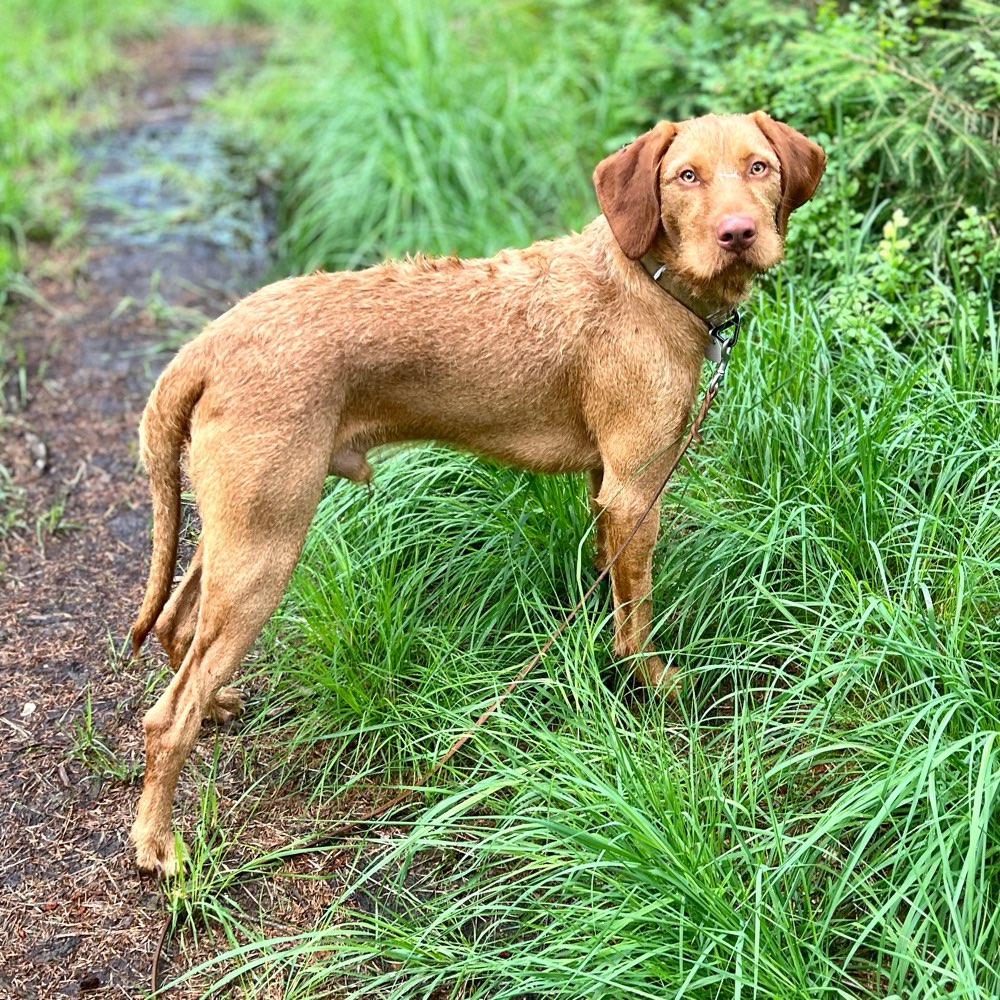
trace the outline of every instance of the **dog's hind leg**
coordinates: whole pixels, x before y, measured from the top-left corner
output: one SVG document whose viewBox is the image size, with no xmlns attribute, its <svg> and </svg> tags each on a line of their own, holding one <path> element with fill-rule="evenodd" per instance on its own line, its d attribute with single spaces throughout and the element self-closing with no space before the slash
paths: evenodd
<svg viewBox="0 0 1000 1000">
<path fill-rule="evenodd" d="M 196 631 L 183 662 L 170 684 L 144 718 L 146 764 L 143 790 L 132 832 L 138 867 L 164 875 L 174 874 L 177 868 L 171 824 L 172 803 L 180 771 L 196 739 L 202 718 L 211 713 L 214 695 L 230 679 L 280 599 L 298 555 L 306 525 L 302 525 L 300 538 L 263 539 L 239 551 L 224 552 L 223 559 L 240 564 L 231 574 L 224 565 L 212 573 L 212 552 L 206 553 L 201 605 Z"/>
<path fill-rule="evenodd" d="M 203 555 L 203 543 L 199 541 L 189 566 L 153 626 L 153 631 L 169 658 L 172 669 L 176 672 L 180 667 L 195 634 L 200 602 L 201 576 Z"/>
<path fill-rule="evenodd" d="M 601 493 L 604 476 L 604 470 L 602 466 L 588 471 L 588 493 L 592 516 L 594 520 L 594 565 L 599 574 L 606 568 L 609 555 L 607 548 L 607 519 L 602 516 L 603 508 L 598 499 Z"/>
<path fill-rule="evenodd" d="M 179 670 L 196 632 L 200 602 L 203 551 L 203 543 L 199 541 L 189 566 L 154 625 L 154 633 L 168 655 L 172 669 Z M 243 696 L 237 688 L 223 686 L 213 695 L 205 717 L 219 724 L 225 723 L 239 715 L 243 707 Z"/>
<path fill-rule="evenodd" d="M 250 490 L 245 480 L 235 480 L 224 490 L 221 475 L 212 478 L 208 497 L 201 489 L 203 526 L 200 599 L 195 631 L 182 663 L 167 688 L 144 718 L 146 765 L 143 790 L 131 835 L 139 868 L 165 876 L 176 872 L 177 866 L 171 823 L 172 803 L 180 771 L 196 739 L 202 718 L 211 713 L 212 699 L 230 679 L 281 598 L 294 567 L 322 487 L 325 467 L 306 470 L 299 480 L 265 476 Z"/>
</svg>

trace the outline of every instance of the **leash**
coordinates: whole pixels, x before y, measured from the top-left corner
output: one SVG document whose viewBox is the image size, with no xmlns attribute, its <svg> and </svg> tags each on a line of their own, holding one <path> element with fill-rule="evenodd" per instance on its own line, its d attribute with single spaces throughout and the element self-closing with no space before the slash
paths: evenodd
<svg viewBox="0 0 1000 1000">
<path fill-rule="evenodd" d="M 441 756 L 411 784 L 387 801 L 369 809 L 353 819 L 343 821 L 331 831 L 307 840 L 292 853 L 297 855 L 314 851 L 352 834 L 364 825 L 384 816 L 426 785 L 487 721 L 544 657 L 573 621 L 609 574 L 656 504 L 692 443 L 701 440 L 699 431 L 722 385 L 732 351 L 739 338 L 741 317 L 735 308 L 723 321 L 708 328 L 709 343 L 704 355 L 716 365 L 702 397 L 700 406 L 676 455 L 645 508 L 624 540 L 589 587 L 533 656 L 525 662 L 504 688 L 469 728 L 453 742 Z M 151 975 L 151 987 L 154 995 L 159 989 L 159 964 L 166 941 L 176 928 L 174 919 L 168 914 L 154 951 Z M 263 870 L 232 879 L 229 884 L 242 884 L 259 879 L 282 863 L 291 853 L 272 859 Z"/>
</svg>

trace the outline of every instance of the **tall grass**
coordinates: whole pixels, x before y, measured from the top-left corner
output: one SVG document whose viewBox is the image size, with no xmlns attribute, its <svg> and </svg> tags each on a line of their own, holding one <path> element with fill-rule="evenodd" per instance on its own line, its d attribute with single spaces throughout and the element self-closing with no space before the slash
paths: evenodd
<svg viewBox="0 0 1000 1000">
<path fill-rule="evenodd" d="M 226 107 L 243 128 L 266 135 L 269 150 L 277 140 L 285 150 L 280 163 L 284 222 L 279 251 L 287 266 L 304 271 L 316 266 L 353 267 L 412 250 L 479 255 L 564 230 L 589 216 L 593 199 L 587 166 L 646 127 L 656 113 L 637 98 L 660 62 L 656 11 L 647 4 L 609 3 L 597 19 L 575 4 L 534 4 L 513 0 L 487 5 L 469 2 L 377 4 L 360 15 L 355 3 L 326 3 L 304 31 L 293 31 L 273 62 L 255 81 L 249 107 L 243 93 Z"/>
<path fill-rule="evenodd" d="M 822 301 L 800 302 L 797 283 L 785 281 L 778 299 L 765 289 L 708 442 L 671 494 L 657 566 L 654 642 L 686 672 L 679 705 L 635 704 L 622 689 L 608 646 L 607 602 L 599 600 L 519 693 L 458 758 L 402 837 L 374 838 L 324 920 L 291 938 L 253 942 L 224 956 L 233 971 L 215 982 L 220 991 L 261 969 L 279 970 L 285 996 L 991 997 L 1000 992 L 1000 683 L 994 618 L 1000 603 L 1000 498 L 995 371 L 979 364 L 998 345 L 991 306 L 987 342 L 961 311 L 952 318 L 949 343 L 902 351 L 886 340 L 868 354 L 844 344 Z M 447 746 L 555 622 L 589 575 L 586 508 L 579 483 L 495 469 L 430 448 L 386 460 L 373 498 L 342 483 L 326 499 L 271 641 L 281 685 L 300 699 L 285 732 L 282 782 L 300 782 L 322 801 L 372 781 L 405 782 Z M 378 893 L 374 911 L 356 903 L 365 891 Z"/>
<path fill-rule="evenodd" d="M 330 890 L 327 914 L 290 935 L 248 930 L 226 892 L 234 871 L 216 872 L 218 802 L 194 832 L 194 866 L 173 900 L 230 929 L 231 949 L 190 972 L 206 994 L 316 997 L 993 997 L 1000 994 L 1000 653 L 993 623 L 1000 605 L 1000 391 L 996 237 L 972 196 L 948 234 L 929 240 L 931 221 L 892 214 L 872 187 L 861 190 L 837 150 L 852 127 L 835 101 L 819 109 L 833 157 L 823 196 L 792 218 L 791 262 L 755 294 L 752 320 L 705 443 L 666 501 L 656 565 L 653 643 L 685 673 L 677 704 L 635 700 L 611 654 L 608 594 L 597 597 L 532 676 L 392 826 L 372 825 Z M 226 108 L 261 141 L 280 150 L 286 267 L 348 266 L 405 250 L 481 252 L 581 223 L 596 210 L 586 180 L 595 158 L 672 107 L 649 81 L 674 81 L 682 108 L 776 92 L 769 66 L 808 26 L 803 12 L 782 8 L 779 35 L 752 35 L 746 79 L 690 72 L 726 49 L 719 25 L 770 24 L 758 3 L 661 12 L 651 5 L 397 4 L 358 9 L 335 2 L 277 48 L 274 62 Z M 283 789 L 318 829 L 426 768 L 473 720 L 591 579 L 588 507 L 577 479 L 534 477 L 428 447 L 381 458 L 373 496 L 347 483 L 330 485 L 288 594 L 262 648 L 264 698 L 247 725 L 267 749 L 268 770 L 232 808 L 245 825 L 262 787 Z M 802 82 L 783 99 L 807 103 Z"/>
</svg>

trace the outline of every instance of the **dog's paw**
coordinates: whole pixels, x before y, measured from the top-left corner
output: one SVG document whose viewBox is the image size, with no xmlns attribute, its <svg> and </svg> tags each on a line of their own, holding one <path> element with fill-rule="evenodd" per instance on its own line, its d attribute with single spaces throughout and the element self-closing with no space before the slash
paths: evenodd
<svg viewBox="0 0 1000 1000">
<path fill-rule="evenodd" d="M 180 861 L 172 832 L 162 836 L 152 835 L 138 828 L 138 824 L 134 824 L 130 836 L 135 848 L 135 864 L 140 873 L 158 880 L 164 880 L 176 876 L 180 869 Z"/>
<path fill-rule="evenodd" d="M 243 694 L 238 688 L 223 686 L 218 689 L 213 696 L 208 709 L 207 718 L 220 725 L 230 722 L 241 714 L 245 702 Z"/>
</svg>

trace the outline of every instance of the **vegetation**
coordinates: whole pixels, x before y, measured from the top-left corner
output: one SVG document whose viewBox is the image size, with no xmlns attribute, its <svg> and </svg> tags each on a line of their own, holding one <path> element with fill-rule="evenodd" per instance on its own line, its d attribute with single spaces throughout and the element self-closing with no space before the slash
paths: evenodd
<svg viewBox="0 0 1000 1000">
<path fill-rule="evenodd" d="M 462 751 L 400 837 L 376 827 L 324 920 L 294 936 L 246 940 L 223 957 L 216 990 L 271 979 L 289 996 L 990 997 L 1000 992 L 1000 687 L 993 619 L 1000 604 L 997 287 L 996 120 L 1000 15 L 995 4 L 884 4 L 867 12 L 722 2 L 665 11 L 655 4 L 455 4 L 384 4 L 364 15 L 338 4 L 275 47 L 271 62 L 226 110 L 280 157 L 285 267 L 354 266 L 413 249 L 477 254 L 582 224 L 595 210 L 588 186 L 593 161 L 659 117 L 765 107 L 824 142 L 832 161 L 819 197 L 793 219 L 788 263 L 764 284 L 711 437 L 670 497 L 657 564 L 655 641 L 690 679 L 678 706 L 633 703 L 610 653 L 607 598 L 566 634 L 518 696 Z M 373 498 L 344 483 L 332 486 L 267 645 L 267 671 L 295 705 L 280 733 L 279 781 L 321 804 L 389 780 L 404 784 L 446 748 L 541 641 L 589 579 L 588 516 L 580 482 L 530 477 L 427 447 L 382 461 Z M 355 902 L 372 884 L 383 887 L 374 913 Z"/>
<path fill-rule="evenodd" d="M 91 86 L 95 80 L 123 66 L 114 41 L 148 28 L 153 4 L 131 4 L 124 8 L 113 0 L 95 0 L 84 5 L 60 3 L 56 0 L 8 0 L 0 10 L 0 176 L 0 306 L 4 303 L 12 283 L 22 293 L 27 287 L 20 279 L 21 255 L 28 239 L 49 240 L 66 234 L 70 204 L 67 178 L 77 164 L 71 141 L 75 131 L 85 124 L 91 128 L 107 120 L 109 102 L 99 103 Z"/>
<path fill-rule="evenodd" d="M 113 42 L 148 28 L 153 3 L 122 5 L 112 0 L 97 0 L 83 4 L 65 4 L 55 0 L 9 0 L 0 6 L 0 434 L 4 433 L 12 415 L 24 407 L 36 372 L 28 372 L 22 347 L 9 336 L 4 309 L 12 292 L 23 297 L 38 297 L 24 273 L 28 242 L 60 244 L 76 230 L 73 175 L 79 164 L 73 148 L 74 132 L 84 126 L 94 127 L 107 120 L 114 102 L 108 92 L 99 100 L 92 86 L 97 78 L 106 78 L 125 64 Z M 23 496 L 7 469 L 0 463 L 0 540 L 22 520 Z"/>
<path fill-rule="evenodd" d="M 1000 657 L 994 622 L 1000 605 L 1000 364 L 997 208 L 1000 5 L 979 0 L 888 2 L 848 9 L 725 0 L 696 5 L 643 2 L 330 2 L 235 0 L 212 13 L 271 21 L 276 40 L 261 71 L 220 96 L 219 107 L 279 179 L 281 269 L 356 266 L 410 250 L 480 254 L 581 225 L 597 211 L 588 183 L 594 161 L 659 118 L 764 107 L 824 143 L 831 163 L 818 197 L 793 217 L 786 265 L 762 282 L 708 438 L 669 495 L 656 567 L 654 641 L 688 678 L 679 703 L 635 702 L 610 651 L 609 599 L 596 600 L 539 667 L 393 827 L 374 823 L 334 883 L 325 916 L 291 934 L 277 934 L 242 912 L 232 885 L 277 855 L 236 849 L 280 789 L 309 816 L 309 836 L 428 767 L 541 643 L 592 576 L 584 487 L 570 477 L 534 477 L 427 446 L 381 458 L 373 496 L 347 483 L 331 483 L 290 590 L 259 651 L 261 693 L 237 750 L 219 743 L 205 773 L 245 753 L 246 789 L 233 799 L 207 791 L 191 839 L 191 868 L 171 890 L 173 910 L 221 929 L 231 947 L 189 973 L 209 995 L 316 997 L 992 997 L 1000 995 Z"/>
</svg>

